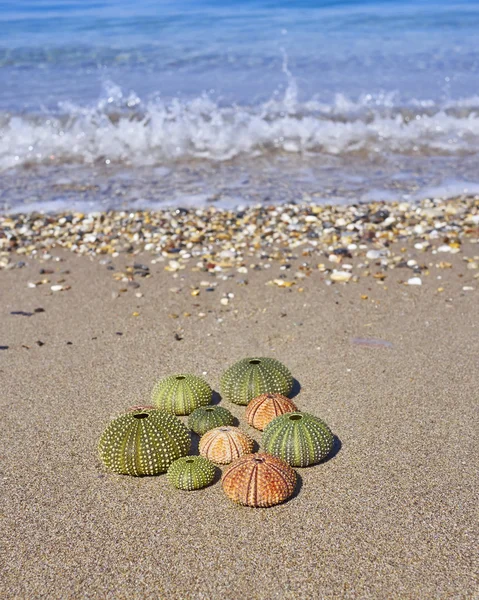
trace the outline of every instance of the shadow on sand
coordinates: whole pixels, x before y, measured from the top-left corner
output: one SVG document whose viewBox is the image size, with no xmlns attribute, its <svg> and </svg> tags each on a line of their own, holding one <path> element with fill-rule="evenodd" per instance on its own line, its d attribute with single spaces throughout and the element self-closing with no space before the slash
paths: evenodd
<svg viewBox="0 0 479 600">
<path fill-rule="evenodd" d="M 293 379 L 293 385 L 292 390 L 289 396 L 291 398 L 293 398 L 299 394 L 301 390 L 301 386 L 298 380 L 297 379 Z"/>
<path fill-rule="evenodd" d="M 342 443 L 338 436 L 334 435 L 333 440 L 333 446 L 331 451 L 329 455 L 319 462 L 318 464 L 324 464 L 335 458 L 336 456 L 340 451 L 342 447 Z"/>
</svg>

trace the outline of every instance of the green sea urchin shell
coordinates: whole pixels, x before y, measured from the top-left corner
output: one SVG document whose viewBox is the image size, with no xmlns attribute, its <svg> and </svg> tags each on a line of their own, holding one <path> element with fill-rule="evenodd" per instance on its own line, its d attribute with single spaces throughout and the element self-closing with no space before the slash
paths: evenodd
<svg viewBox="0 0 479 600">
<path fill-rule="evenodd" d="M 166 471 L 172 462 L 188 453 L 191 441 L 187 428 L 175 417 L 163 411 L 155 409 L 129 412 L 118 417 L 111 421 L 100 438 L 99 447 L 99 456 L 108 469 L 116 473 L 138 476 L 145 475 L 155 475 Z"/>
<path fill-rule="evenodd" d="M 230 411 L 220 406 L 207 406 L 195 409 L 188 418 L 188 427 L 196 433 L 201 436 L 211 429 L 225 425 L 234 425 L 234 418 Z"/>
<path fill-rule="evenodd" d="M 194 490 L 203 488 L 210 484 L 214 479 L 216 468 L 208 459 L 200 456 L 187 456 L 175 460 L 170 466 L 167 473 L 168 481 L 175 487 L 184 490 Z"/>
<path fill-rule="evenodd" d="M 287 396 L 291 393 L 293 385 L 293 378 L 289 370 L 280 362 L 272 358 L 258 357 L 253 357 L 241 360 L 235 363 L 224 372 L 221 379 L 221 392 L 223 397 L 236 404 L 246 405 L 254 398 L 266 392 L 279 393 Z"/>
<path fill-rule="evenodd" d="M 299 467 L 304 467 L 318 462 L 325 458 L 331 451 L 333 447 L 333 434 L 325 422 L 310 414 L 299 412 L 291 412 L 274 418 L 266 427 L 263 433 L 262 446 L 265 452 L 283 459 L 292 466 Z"/>
<path fill-rule="evenodd" d="M 152 400 L 156 407 L 167 412 L 178 415 L 187 415 L 200 406 L 208 405 L 212 400 L 212 391 L 209 385 L 201 378 L 194 375 L 186 374 L 178 374 L 163 378 L 154 387 L 152 393 Z"/>
</svg>

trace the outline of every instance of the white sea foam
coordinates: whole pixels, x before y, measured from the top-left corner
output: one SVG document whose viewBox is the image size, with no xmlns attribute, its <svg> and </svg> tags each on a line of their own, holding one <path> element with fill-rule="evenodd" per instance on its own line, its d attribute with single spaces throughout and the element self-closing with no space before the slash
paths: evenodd
<svg viewBox="0 0 479 600">
<path fill-rule="evenodd" d="M 397 153 L 426 155 L 475 154 L 479 147 L 479 98 L 464 99 L 439 106 L 429 102 L 398 108 L 394 94 L 382 96 L 365 95 L 355 100 L 339 95 L 332 104 L 325 104 L 317 101 L 299 102 L 295 80 L 291 77 L 283 98 L 269 101 L 255 107 L 241 106 L 223 106 L 204 95 L 189 101 L 174 100 L 167 102 L 157 99 L 143 103 L 134 94 L 124 95 L 118 87 L 111 85 L 95 107 L 83 107 L 63 103 L 57 115 L 0 115 L 0 166 L 2 170 L 21 165 L 67 162 L 89 164 L 97 162 L 142 165 L 164 164 L 175 160 L 200 158 L 215 161 L 225 161 L 241 155 L 255 156 L 269 152 L 302 153 L 323 153 L 332 155 Z"/>
</svg>

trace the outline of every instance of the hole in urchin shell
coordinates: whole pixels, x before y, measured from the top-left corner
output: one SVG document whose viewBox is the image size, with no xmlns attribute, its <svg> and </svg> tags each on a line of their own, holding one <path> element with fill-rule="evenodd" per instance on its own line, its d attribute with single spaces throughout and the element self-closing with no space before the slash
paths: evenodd
<svg viewBox="0 0 479 600">
<path fill-rule="evenodd" d="M 148 413 L 139 413 L 137 414 L 133 414 L 134 418 L 138 419 L 142 419 L 150 417 Z"/>
<path fill-rule="evenodd" d="M 262 463 L 266 460 L 264 458 L 260 457 L 255 457 L 253 458 L 254 462 L 261 463 Z"/>
<path fill-rule="evenodd" d="M 214 407 L 207 407 L 205 410 L 209 412 L 213 412 L 214 411 Z"/>
<path fill-rule="evenodd" d="M 219 429 L 220 431 L 225 432 L 230 431 L 230 428 L 228 427 L 220 427 Z"/>
<path fill-rule="evenodd" d="M 186 377 L 183 375 L 178 375 L 177 377 L 176 375 L 176 380 L 184 380 Z"/>
<path fill-rule="evenodd" d="M 253 359 L 249 361 L 249 364 L 256 365 L 261 363 L 262 362 L 258 359 Z"/>
<path fill-rule="evenodd" d="M 194 461 L 194 459 L 192 458 L 190 458 L 186 460 L 185 463 L 193 463 Z"/>
<path fill-rule="evenodd" d="M 298 414 L 294 414 L 290 416 L 289 415 L 289 419 L 293 421 L 298 421 L 302 419 L 303 417 L 303 416 Z"/>
</svg>

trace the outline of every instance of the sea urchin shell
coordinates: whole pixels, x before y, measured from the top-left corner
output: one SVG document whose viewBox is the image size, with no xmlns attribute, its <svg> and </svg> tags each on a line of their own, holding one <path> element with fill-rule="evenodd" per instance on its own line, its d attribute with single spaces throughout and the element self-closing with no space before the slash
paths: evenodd
<svg viewBox="0 0 479 600">
<path fill-rule="evenodd" d="M 222 426 L 210 430 L 204 434 L 199 443 L 199 451 L 201 455 L 215 463 L 220 464 L 227 464 L 244 454 L 253 452 L 254 441 L 246 434 L 236 427 L 226 426 Z"/>
<path fill-rule="evenodd" d="M 156 407 L 167 412 L 178 415 L 185 415 L 189 414 L 198 407 L 210 404 L 212 397 L 212 391 L 209 385 L 201 378 L 195 375 L 183 374 L 178 374 L 162 378 L 154 387 L 152 393 L 152 400 Z"/>
<path fill-rule="evenodd" d="M 246 419 L 249 425 L 262 431 L 270 421 L 276 417 L 285 413 L 297 411 L 297 408 L 293 401 L 281 394 L 275 393 L 265 393 L 253 399 L 248 405 L 245 412 Z"/>
<path fill-rule="evenodd" d="M 283 502 L 293 494 L 296 484 L 296 473 L 285 461 L 265 453 L 257 453 L 244 455 L 236 460 L 225 470 L 222 480 L 223 490 L 230 499 L 239 504 L 254 507 L 269 507 Z"/>
<path fill-rule="evenodd" d="M 221 393 L 228 400 L 236 404 L 246 405 L 254 398 L 266 392 L 279 393 L 287 396 L 292 392 L 293 379 L 289 370 L 280 362 L 272 358 L 260 357 L 254 357 L 241 360 L 229 367 L 223 374 L 221 380 Z"/>
<path fill-rule="evenodd" d="M 188 426 L 196 433 L 201 436 L 211 429 L 224 425 L 233 425 L 234 421 L 234 418 L 230 411 L 223 407 L 219 406 L 206 406 L 195 409 L 190 415 L 188 419 Z"/>
<path fill-rule="evenodd" d="M 184 490 L 195 490 L 208 486 L 213 480 L 215 475 L 216 467 L 210 461 L 203 457 L 199 456 L 187 456 L 178 459 L 173 462 L 168 469 L 167 476 L 170 483 L 176 488 Z"/>
<path fill-rule="evenodd" d="M 265 451 L 281 458 L 291 465 L 298 467 L 304 467 L 318 462 L 325 458 L 331 451 L 333 446 L 333 434 L 325 422 L 310 414 L 299 412 L 293 412 L 276 417 L 266 427 L 263 434 L 262 445 Z"/>
<path fill-rule="evenodd" d="M 167 470 L 172 461 L 188 453 L 191 441 L 187 428 L 174 416 L 159 410 L 155 409 L 150 411 L 146 410 L 123 414 L 111 421 L 100 438 L 99 447 L 100 457 L 108 469 L 116 473 L 138 476 L 145 475 L 155 475 Z"/>
</svg>

